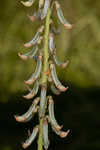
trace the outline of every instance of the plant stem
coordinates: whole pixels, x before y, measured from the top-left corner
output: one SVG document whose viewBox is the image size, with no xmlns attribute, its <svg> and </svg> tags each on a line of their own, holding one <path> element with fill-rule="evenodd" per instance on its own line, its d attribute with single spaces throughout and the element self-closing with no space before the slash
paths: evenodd
<svg viewBox="0 0 100 150">
<path fill-rule="evenodd" d="M 43 57 L 43 65 L 42 78 L 42 82 L 41 80 L 42 85 L 47 84 L 47 77 L 46 72 L 48 72 L 49 63 L 48 62 L 49 55 L 48 52 L 48 45 L 49 35 L 50 21 L 51 12 L 51 8 L 49 8 L 48 11 L 46 18 L 45 26 L 44 41 L 44 49 L 43 54 L 44 52 Z M 39 128 L 40 132 L 39 131 L 38 145 L 38 150 L 43 150 L 43 143 L 42 130 L 43 118 L 40 118 L 40 124 Z M 44 109 L 45 111 L 46 107 L 45 105 Z"/>
<path fill-rule="evenodd" d="M 48 60 L 49 56 L 48 51 L 48 46 L 49 34 L 50 22 L 51 10 L 49 7 L 48 12 L 46 18 L 45 28 L 44 41 L 44 48 L 43 61 L 43 71 L 42 80 L 42 84 L 46 84 L 47 82 L 47 77 L 46 72 L 48 72 L 48 67 L 49 65 Z"/>
</svg>

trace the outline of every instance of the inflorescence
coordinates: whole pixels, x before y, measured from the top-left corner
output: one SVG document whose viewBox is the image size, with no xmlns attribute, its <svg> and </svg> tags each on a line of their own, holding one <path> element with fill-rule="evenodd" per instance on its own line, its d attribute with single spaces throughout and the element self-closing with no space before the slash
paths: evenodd
<svg viewBox="0 0 100 150">
<path fill-rule="evenodd" d="M 55 9 L 56 7 L 57 15 L 60 21 L 64 26 L 67 29 L 72 29 L 72 25 L 66 20 L 63 14 L 62 10 L 58 1 L 52 0 L 29 0 L 25 2 L 21 0 L 21 2 L 24 6 L 29 7 L 33 5 L 35 1 L 38 1 L 39 5 L 38 4 L 39 7 L 37 11 L 32 16 L 28 15 L 28 16 L 31 21 L 40 20 L 43 24 L 42 20 L 46 20 L 45 24 L 40 26 L 32 40 L 24 44 L 24 46 L 28 48 L 33 47 L 32 50 L 24 54 L 18 53 L 18 56 L 23 60 L 33 59 L 37 62 L 35 71 L 31 76 L 26 82 L 24 83 L 28 85 L 29 93 L 23 97 L 26 99 L 33 99 L 37 94 L 40 87 L 41 90 L 40 95 L 41 96 L 34 99 L 28 111 L 24 114 L 20 116 L 16 115 L 15 116 L 16 121 L 21 122 L 27 122 L 31 120 L 36 113 L 38 113 L 39 119 L 41 123 L 40 124 L 35 126 L 33 129 L 32 133 L 30 134 L 28 138 L 22 145 L 23 148 L 27 148 L 34 140 L 38 134 L 42 133 L 42 146 L 47 150 L 49 146 L 50 143 L 48 137 L 48 124 L 50 124 L 53 131 L 62 138 L 66 137 L 68 135 L 69 131 L 68 129 L 66 132 L 61 130 L 63 126 L 59 125 L 55 118 L 54 111 L 54 104 L 53 97 L 51 96 L 47 96 L 47 82 L 49 82 L 51 90 L 54 94 L 58 95 L 62 92 L 65 92 L 68 88 L 69 87 L 64 87 L 57 77 L 56 69 L 56 65 L 61 67 L 64 68 L 69 64 L 69 59 L 65 62 L 61 62 L 57 59 L 56 52 L 56 47 L 54 41 L 54 35 L 58 33 L 51 18 L 51 14 L 54 7 Z M 31 89 L 30 85 L 33 85 L 33 88 Z M 42 41 L 44 46 L 42 48 Z"/>
</svg>

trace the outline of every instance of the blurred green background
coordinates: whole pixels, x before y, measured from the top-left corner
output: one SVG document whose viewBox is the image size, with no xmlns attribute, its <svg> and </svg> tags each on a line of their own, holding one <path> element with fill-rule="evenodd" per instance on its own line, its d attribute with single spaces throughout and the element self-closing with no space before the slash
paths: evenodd
<svg viewBox="0 0 100 150">
<path fill-rule="evenodd" d="M 56 117 L 60 124 L 64 124 L 64 130 L 68 129 L 72 130 L 71 131 L 67 139 L 61 139 L 54 134 L 50 131 L 50 138 L 51 144 L 49 149 L 54 150 L 58 149 L 69 150 L 99 150 L 100 148 L 100 84 L 100 68 L 99 70 L 100 62 L 100 0 L 82 0 L 84 1 L 76 0 L 59 0 L 61 4 L 65 16 L 73 25 L 74 23 L 74 28 L 70 31 L 66 31 L 59 21 L 55 18 L 60 28 L 61 34 L 58 36 L 56 36 L 57 54 L 59 60 L 63 60 L 70 59 L 70 64 L 67 69 L 62 70 L 57 68 L 59 78 L 60 78 L 64 85 L 69 85 L 69 90 L 59 96 L 54 96 L 55 102 L 55 111 Z M 37 121 L 37 118 L 29 123 L 25 124 L 17 123 L 14 119 L 13 115 L 17 113 L 21 114 L 27 110 L 31 103 L 31 101 L 25 101 L 21 96 L 28 91 L 25 90 L 24 80 L 26 80 L 32 72 L 32 70 L 34 67 L 34 62 L 28 61 L 29 62 L 24 62 L 19 59 L 17 55 L 18 52 L 24 52 L 28 50 L 23 47 L 23 43 L 31 39 L 35 33 L 35 31 L 39 26 L 41 22 L 36 22 L 32 23 L 26 16 L 28 13 L 31 14 L 36 10 L 36 6 L 30 8 L 26 8 L 21 5 L 20 1 L 16 0 L 4 0 L 0 2 L 0 150 L 21 150 L 22 148 L 20 143 L 25 140 L 25 138 L 27 135 L 27 130 L 33 127 Z M 33 145 L 28 148 L 28 150 L 36 149 L 36 141 Z"/>
</svg>

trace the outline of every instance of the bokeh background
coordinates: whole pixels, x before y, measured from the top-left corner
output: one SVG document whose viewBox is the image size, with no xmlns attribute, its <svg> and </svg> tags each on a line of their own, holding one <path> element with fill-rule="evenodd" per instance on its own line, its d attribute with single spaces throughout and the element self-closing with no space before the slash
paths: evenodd
<svg viewBox="0 0 100 150">
<path fill-rule="evenodd" d="M 61 33 L 58 37 L 56 35 L 57 53 L 59 60 L 63 60 L 70 59 L 70 65 L 66 69 L 62 70 L 57 68 L 58 75 L 60 79 L 64 84 L 69 86 L 69 90 L 59 96 L 53 96 L 55 100 L 55 111 L 56 117 L 59 123 L 64 125 L 64 130 L 68 129 L 72 130 L 69 135 L 66 139 L 61 139 L 57 136 L 50 130 L 50 138 L 51 144 L 49 149 L 52 150 L 60 149 L 67 150 L 100 150 L 100 0 L 59 0 L 61 4 L 64 14 L 73 25 L 74 23 L 74 28 L 70 31 L 65 30 L 64 28 L 56 18 L 54 18 L 58 24 L 60 28 Z M 28 50 L 23 47 L 23 43 L 29 40 L 35 34 L 35 30 L 40 26 L 40 22 L 36 22 L 32 23 L 27 17 L 27 13 L 32 14 L 36 10 L 36 6 L 30 8 L 26 8 L 20 4 L 20 1 L 16 0 L 4 0 L 0 2 L 0 150 L 22 150 L 21 142 L 24 141 L 27 135 L 27 130 L 32 128 L 37 120 L 37 117 L 29 123 L 24 124 L 18 123 L 14 120 L 14 114 L 22 114 L 27 110 L 31 103 L 31 101 L 25 101 L 21 96 L 27 92 L 25 88 L 24 80 L 27 79 L 32 72 L 32 70 L 35 65 L 33 61 L 24 62 L 19 59 L 17 55 L 18 51 L 24 52 Z M 36 141 L 27 150 L 36 150 Z"/>
</svg>

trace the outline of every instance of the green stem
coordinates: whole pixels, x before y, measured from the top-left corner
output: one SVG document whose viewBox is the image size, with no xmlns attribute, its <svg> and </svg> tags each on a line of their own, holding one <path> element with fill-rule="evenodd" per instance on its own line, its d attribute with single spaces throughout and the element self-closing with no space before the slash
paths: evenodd
<svg viewBox="0 0 100 150">
<path fill-rule="evenodd" d="M 48 60 L 49 56 L 48 51 L 48 46 L 49 34 L 50 22 L 51 10 L 49 7 L 48 12 L 46 18 L 45 28 L 44 41 L 44 48 L 43 61 L 43 71 L 42 80 L 42 84 L 46 84 L 47 82 L 47 77 L 46 73 L 48 70 L 48 65 L 49 67 Z"/>
<path fill-rule="evenodd" d="M 42 81 L 41 82 L 43 86 L 45 84 L 46 86 L 47 82 L 47 77 L 46 72 L 48 72 L 49 65 L 48 61 L 49 55 L 48 50 L 48 46 L 49 34 L 50 22 L 51 10 L 49 7 L 48 12 L 46 18 L 45 28 L 44 39 L 44 49 L 43 53 L 44 51 L 43 58 L 43 68 L 42 77 Z M 38 150 L 43 150 L 43 143 L 42 132 L 42 128 L 43 118 L 41 118 L 40 120 L 40 124 L 39 128 L 40 126 L 39 130 L 40 129 L 38 141 Z M 47 107 L 44 107 L 44 111 L 46 108 Z"/>
</svg>

